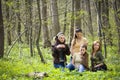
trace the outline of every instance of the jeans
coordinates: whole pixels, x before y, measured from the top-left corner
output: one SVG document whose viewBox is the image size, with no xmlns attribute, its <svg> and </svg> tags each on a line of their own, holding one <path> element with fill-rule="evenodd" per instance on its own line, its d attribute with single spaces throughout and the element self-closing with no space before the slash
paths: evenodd
<svg viewBox="0 0 120 80">
<path fill-rule="evenodd" d="M 68 63 L 70 64 L 66 65 L 66 69 L 67 68 L 71 71 L 75 69 L 75 67 L 72 63 Z"/>
<path fill-rule="evenodd" d="M 57 68 L 61 68 L 65 67 L 65 63 L 63 62 L 59 62 L 61 63 L 54 63 L 54 67 Z"/>
<path fill-rule="evenodd" d="M 79 66 L 78 72 L 82 72 L 86 69 L 85 68 L 81 63 Z"/>
</svg>

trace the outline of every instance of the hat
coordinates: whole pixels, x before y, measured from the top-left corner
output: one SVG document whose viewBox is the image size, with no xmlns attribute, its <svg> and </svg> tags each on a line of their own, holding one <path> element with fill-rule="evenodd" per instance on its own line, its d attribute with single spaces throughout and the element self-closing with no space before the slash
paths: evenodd
<svg viewBox="0 0 120 80">
<path fill-rule="evenodd" d="M 75 32 L 81 32 L 83 31 L 79 28 L 76 28 Z"/>
<path fill-rule="evenodd" d="M 64 33 L 62 32 L 60 32 L 56 35 L 58 36 Z"/>
</svg>

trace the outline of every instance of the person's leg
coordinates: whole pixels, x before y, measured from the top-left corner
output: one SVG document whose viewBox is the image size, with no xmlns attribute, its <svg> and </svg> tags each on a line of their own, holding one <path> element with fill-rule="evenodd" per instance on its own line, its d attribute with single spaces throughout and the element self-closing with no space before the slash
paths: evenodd
<svg viewBox="0 0 120 80">
<path fill-rule="evenodd" d="M 54 63 L 54 66 L 55 68 L 59 68 L 60 67 L 58 63 Z"/>
<path fill-rule="evenodd" d="M 68 63 L 70 64 L 66 65 L 66 69 L 67 67 L 70 71 L 75 69 L 74 65 L 72 63 Z"/>
<path fill-rule="evenodd" d="M 82 72 L 86 69 L 85 68 L 81 63 L 79 66 L 78 72 Z"/>
</svg>

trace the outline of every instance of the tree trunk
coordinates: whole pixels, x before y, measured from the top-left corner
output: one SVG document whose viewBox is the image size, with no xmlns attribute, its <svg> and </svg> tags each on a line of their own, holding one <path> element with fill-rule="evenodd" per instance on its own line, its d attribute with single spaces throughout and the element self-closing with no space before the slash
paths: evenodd
<svg viewBox="0 0 120 80">
<path fill-rule="evenodd" d="M 98 34 L 101 45 L 102 43 L 102 28 L 101 15 L 101 2 L 99 1 L 94 2 L 96 3 L 97 13 L 97 18 L 98 30 Z"/>
<path fill-rule="evenodd" d="M 51 45 L 51 43 L 49 37 L 49 33 L 47 25 L 47 4 L 46 0 L 41 0 L 42 6 L 42 26 L 43 40 L 43 45 L 46 49 L 46 47 L 50 47 Z"/>
<path fill-rule="evenodd" d="M 76 17 L 75 22 L 75 27 L 77 28 L 81 28 L 81 19 L 80 15 L 81 5 L 80 4 L 81 0 L 74 0 L 75 8 L 75 17 L 76 15 L 75 19 Z"/>
<path fill-rule="evenodd" d="M 40 5 L 40 0 L 37 0 L 37 4 L 38 12 L 39 17 L 40 25 L 37 30 L 38 33 L 36 41 L 36 45 L 38 52 L 39 55 L 41 59 L 41 62 L 45 63 L 45 62 L 44 58 L 40 49 L 39 42 L 41 30 L 41 18 Z"/>
<path fill-rule="evenodd" d="M 28 45 L 29 43 L 29 21 L 28 23 L 29 17 L 29 13 L 28 6 L 29 8 L 28 0 L 25 0 L 25 12 L 26 16 L 24 17 L 26 17 L 25 22 L 25 31 L 26 29 L 25 35 L 25 39 L 27 40 L 25 40 Z"/>
<path fill-rule="evenodd" d="M 51 27 L 53 27 L 52 32 L 54 37 L 60 30 L 59 20 L 58 11 L 57 0 L 51 0 L 51 4 L 52 14 L 52 22 L 53 26 Z"/>
<path fill-rule="evenodd" d="M 101 15 L 102 14 L 101 18 L 102 20 L 102 27 L 103 33 L 102 31 L 104 42 L 104 46 L 105 58 L 107 57 L 107 44 L 106 46 L 107 40 L 106 42 L 107 37 L 110 38 L 106 35 L 110 33 L 108 32 L 110 31 L 106 32 L 109 28 L 109 11 L 108 0 L 102 0 L 102 6 L 101 4 L 102 9 L 101 13 L 102 11 Z"/>
<path fill-rule="evenodd" d="M 64 25 L 63 32 L 64 34 L 66 30 L 67 20 L 67 0 L 66 0 L 65 7 L 64 20 Z"/>
<path fill-rule="evenodd" d="M 114 5 L 114 9 L 115 19 L 117 27 L 116 27 L 118 34 L 118 52 L 120 55 L 120 0 L 114 0 L 114 4 L 112 5 Z"/>
<path fill-rule="evenodd" d="M 27 11 L 26 20 L 27 21 L 26 24 L 27 22 L 26 28 L 28 32 L 27 32 L 26 36 L 29 42 L 30 52 L 31 58 L 33 55 L 33 47 L 32 43 L 33 45 L 32 38 L 32 0 L 30 1 L 31 0 L 26 0 L 26 7 Z"/>
<path fill-rule="evenodd" d="M 69 45 L 70 47 L 71 43 L 74 33 L 74 0 L 72 0 L 72 10 L 71 19 L 71 23 L 69 35 L 70 35 L 69 40 Z"/>
<path fill-rule="evenodd" d="M 16 7 L 17 5 L 18 12 L 16 13 L 17 17 L 17 26 L 18 24 L 17 33 L 19 37 L 21 33 L 21 25 L 20 12 L 20 2 L 21 1 L 17 0 Z M 22 43 L 22 40 L 20 36 L 19 41 L 20 42 Z"/>
<path fill-rule="evenodd" d="M 10 25 L 10 21 L 9 16 L 10 18 L 9 13 L 9 6 L 6 4 L 6 18 L 7 24 L 6 22 L 7 26 L 6 24 L 7 30 L 7 41 L 8 45 L 11 45 L 11 38 Z M 7 4 L 8 0 L 5 0 L 5 1 Z"/>
<path fill-rule="evenodd" d="M 90 0 L 85 0 L 86 4 L 86 8 L 88 15 L 88 21 L 87 25 L 89 29 L 89 31 L 92 37 L 92 40 L 94 40 L 94 36 L 92 23 L 91 12 L 90 6 L 91 8 L 90 4 Z"/>
<path fill-rule="evenodd" d="M 0 58 L 3 58 L 4 54 L 4 27 L 3 22 L 2 9 L 2 5 L 1 0 L 0 1 Z"/>
</svg>

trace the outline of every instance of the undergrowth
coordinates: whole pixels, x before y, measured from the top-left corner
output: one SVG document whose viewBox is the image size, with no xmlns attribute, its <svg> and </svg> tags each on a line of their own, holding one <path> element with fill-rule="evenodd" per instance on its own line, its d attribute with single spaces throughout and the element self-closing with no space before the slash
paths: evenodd
<svg viewBox="0 0 120 80">
<path fill-rule="evenodd" d="M 64 71 L 60 69 L 55 69 L 53 66 L 51 52 L 51 50 L 47 48 L 48 49 L 41 48 L 42 52 L 42 53 L 46 62 L 46 64 L 44 64 L 42 63 L 40 58 L 38 54 L 36 48 L 34 51 L 34 56 L 32 57 L 30 57 L 29 49 L 27 48 L 22 48 L 22 52 L 18 52 L 21 51 L 17 48 L 16 48 L 14 49 L 13 49 L 11 53 L 10 53 L 8 57 L 4 57 L 3 59 L 0 59 L 0 80 L 120 80 L 120 58 L 120 54 L 115 54 L 117 53 L 113 49 L 109 48 L 108 51 L 107 58 L 105 60 L 108 67 L 108 71 L 98 71 L 96 72 L 86 71 L 82 73 L 81 73 L 74 71 L 70 72 L 68 69 L 64 69 Z M 25 75 L 31 72 L 46 72 L 48 75 L 48 77 L 40 78 L 42 79 L 32 77 L 28 77 Z M 69 61 L 69 57 L 67 57 L 68 59 L 68 63 Z"/>
</svg>

